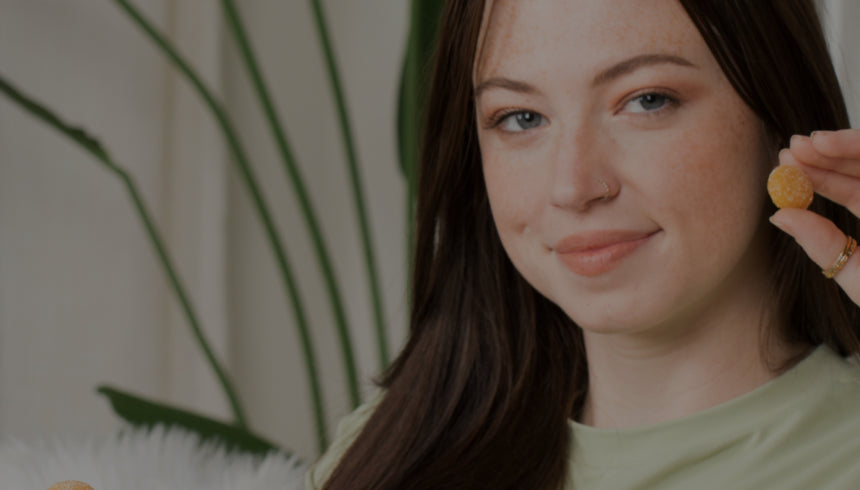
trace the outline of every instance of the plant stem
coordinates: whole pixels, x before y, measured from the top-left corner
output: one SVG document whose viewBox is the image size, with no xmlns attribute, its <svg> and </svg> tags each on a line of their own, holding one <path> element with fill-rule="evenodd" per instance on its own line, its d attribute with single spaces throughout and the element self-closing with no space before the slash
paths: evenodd
<svg viewBox="0 0 860 490">
<path fill-rule="evenodd" d="M 384 317 L 384 312 L 370 230 L 369 220 L 366 210 L 362 181 L 345 99 L 332 45 L 328 31 L 324 12 L 319 0 L 310 1 L 314 13 L 317 29 L 325 57 L 327 70 L 337 108 L 339 123 L 342 135 L 353 193 L 354 205 L 359 222 L 367 272 L 368 284 L 371 293 L 381 370 L 388 366 L 390 358 L 388 340 Z"/>
<path fill-rule="evenodd" d="M 236 133 L 226 113 L 200 78 L 167 40 L 153 26 L 148 20 L 125 0 L 115 0 L 147 34 L 188 80 L 202 98 L 214 116 L 232 153 L 263 225 L 288 294 L 302 346 L 302 350 L 309 380 L 312 401 L 317 429 L 318 445 L 323 448 L 327 445 L 324 412 L 316 360 L 300 294 L 285 252 L 285 248 L 277 231 L 269 209 L 263 198 L 259 185 Z"/>
<path fill-rule="evenodd" d="M 421 63 L 421 50 L 418 9 L 413 1 L 410 10 L 410 29 L 407 41 L 407 53 L 404 59 L 403 76 L 401 87 L 401 109 L 400 113 L 401 135 L 401 152 L 402 168 L 406 178 L 407 238 L 407 258 L 410 265 L 408 281 L 411 299 L 412 275 L 411 266 L 414 252 L 415 212 L 417 193 L 417 181 L 419 142 L 419 90 Z"/>
<path fill-rule="evenodd" d="M 311 237 L 316 255 L 327 289 L 331 308 L 334 315 L 346 373 L 348 390 L 353 407 L 357 407 L 360 402 L 359 384 L 350 331 L 332 263 L 310 199 L 286 136 L 286 133 L 275 109 L 244 28 L 237 8 L 232 0 L 222 0 L 222 5 L 229 23 L 240 49 L 241 57 L 250 76 L 257 96 L 263 109 L 280 153 L 291 184 L 299 203 L 305 223 Z"/>
<path fill-rule="evenodd" d="M 0 90 L 32 114 L 74 141 L 90 153 L 108 169 L 122 180 L 128 191 L 138 215 L 143 222 L 147 234 L 167 275 L 193 333 L 218 379 L 228 399 L 233 411 L 237 426 L 247 429 L 247 421 L 237 395 L 224 370 L 216 358 L 200 326 L 197 315 L 183 286 L 165 246 L 132 177 L 121 167 L 115 163 L 99 142 L 91 137 L 82 130 L 65 123 L 56 115 L 0 78 Z"/>
<path fill-rule="evenodd" d="M 441 15 L 442 2 L 435 0 L 410 0 L 410 25 L 406 51 L 401 76 L 398 113 L 398 147 L 402 173 L 406 179 L 407 237 L 407 252 L 408 262 L 411 266 L 414 250 L 414 228 L 418 181 L 418 163 L 421 141 L 421 136 L 427 100 L 426 71 L 436 45 L 436 33 Z M 412 279 L 410 269 L 409 285 L 411 297 Z"/>
</svg>

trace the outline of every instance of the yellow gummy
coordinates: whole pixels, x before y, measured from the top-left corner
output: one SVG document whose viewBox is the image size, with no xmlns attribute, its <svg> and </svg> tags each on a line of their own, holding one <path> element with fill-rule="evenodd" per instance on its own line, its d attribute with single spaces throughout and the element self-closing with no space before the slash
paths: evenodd
<svg viewBox="0 0 860 490">
<path fill-rule="evenodd" d="M 770 196 L 775 205 L 780 208 L 799 208 L 804 209 L 808 208 L 813 199 L 814 191 L 812 182 L 809 178 L 800 168 L 792 166 L 781 165 L 774 168 L 769 177 L 767 183 L 767 189 Z"/>
<path fill-rule="evenodd" d="M 93 487 L 85 483 L 78 481 L 70 480 L 57 483 L 48 488 L 47 490 L 94 490 Z"/>
</svg>

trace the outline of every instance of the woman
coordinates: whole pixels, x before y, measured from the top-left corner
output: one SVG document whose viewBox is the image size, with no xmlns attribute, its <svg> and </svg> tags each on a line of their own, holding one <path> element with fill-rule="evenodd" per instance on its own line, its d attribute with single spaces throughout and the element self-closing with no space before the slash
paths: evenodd
<svg viewBox="0 0 860 490">
<path fill-rule="evenodd" d="M 855 488 L 860 480 L 860 369 L 841 358 L 860 353 L 860 259 L 838 260 L 848 236 L 859 236 L 860 134 L 848 128 L 846 111 L 811 0 L 658 0 L 645 2 L 621 0 L 451 0 L 446 6 L 431 96 L 421 174 L 411 339 L 383 380 L 384 396 L 346 419 L 331 450 L 308 475 L 308 488 L 349 489 Z M 811 210 L 775 210 L 764 190 L 769 171 L 779 163 L 799 166 L 811 176 L 818 194 Z M 838 267 L 832 280 L 820 273 L 836 262 Z"/>
</svg>

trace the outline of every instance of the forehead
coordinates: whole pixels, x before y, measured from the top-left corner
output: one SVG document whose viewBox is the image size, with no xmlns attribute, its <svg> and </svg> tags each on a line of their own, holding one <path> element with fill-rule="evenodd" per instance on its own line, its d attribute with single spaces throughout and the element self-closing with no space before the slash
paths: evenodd
<svg viewBox="0 0 860 490">
<path fill-rule="evenodd" d="M 645 53 L 669 54 L 693 58 L 696 64 L 711 56 L 707 46 L 678 0 L 488 0 L 475 69 L 476 80 L 521 69 L 532 71 L 560 58 L 573 71 L 579 72 L 629 56 Z"/>
</svg>

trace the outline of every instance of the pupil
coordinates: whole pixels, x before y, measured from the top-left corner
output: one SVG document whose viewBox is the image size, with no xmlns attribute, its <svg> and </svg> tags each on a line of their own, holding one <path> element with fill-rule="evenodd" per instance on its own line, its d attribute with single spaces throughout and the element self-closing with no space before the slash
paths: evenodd
<svg viewBox="0 0 860 490">
<path fill-rule="evenodd" d="M 524 129 L 528 129 L 535 126 L 539 123 L 538 117 L 535 113 L 529 112 L 525 112 L 517 115 L 517 121 L 520 127 Z"/>
<path fill-rule="evenodd" d="M 663 97 L 657 94 L 645 94 L 642 99 L 642 103 L 643 107 L 647 109 L 659 107 L 662 103 Z"/>
</svg>

